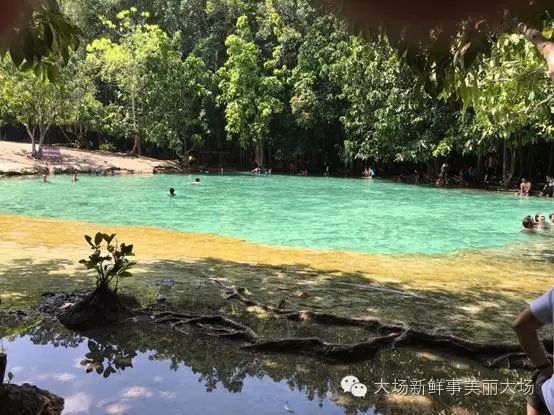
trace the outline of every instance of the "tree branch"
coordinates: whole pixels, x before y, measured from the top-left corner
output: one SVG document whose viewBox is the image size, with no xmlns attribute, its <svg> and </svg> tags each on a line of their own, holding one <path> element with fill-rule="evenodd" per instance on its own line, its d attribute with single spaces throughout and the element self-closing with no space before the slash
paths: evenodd
<svg viewBox="0 0 554 415">
<path fill-rule="evenodd" d="M 552 81 L 554 82 L 554 39 L 548 39 L 543 35 L 541 31 L 535 28 L 529 26 L 523 23 L 518 23 L 517 28 L 518 32 L 526 37 L 537 49 L 545 59 L 547 64 L 549 74 Z"/>
</svg>

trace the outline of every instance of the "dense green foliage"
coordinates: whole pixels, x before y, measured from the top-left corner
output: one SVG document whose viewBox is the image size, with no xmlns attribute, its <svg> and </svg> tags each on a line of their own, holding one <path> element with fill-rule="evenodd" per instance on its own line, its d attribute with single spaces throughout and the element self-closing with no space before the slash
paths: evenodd
<svg viewBox="0 0 554 415">
<path fill-rule="evenodd" d="M 146 154 L 178 157 L 187 162 L 190 153 L 207 154 L 215 152 L 229 154 L 224 162 L 249 167 L 255 164 L 284 169 L 306 166 L 314 173 L 321 173 L 328 162 L 334 170 L 363 163 L 378 165 L 382 171 L 391 166 L 395 171 L 425 163 L 431 176 L 445 159 L 459 167 L 471 164 L 483 173 L 488 155 L 504 160 L 504 181 L 518 174 L 530 174 L 536 158 L 544 175 L 552 170 L 554 91 L 543 58 L 523 35 L 508 33 L 495 37 L 491 52 L 465 64 L 463 57 L 453 59 L 447 84 L 414 72 L 401 51 L 383 35 L 358 35 L 347 23 L 334 15 L 318 12 L 305 0 L 157 0 L 149 2 L 138 0 L 62 0 L 62 9 L 85 36 L 84 45 L 70 57 L 65 68 L 52 61 L 52 70 L 64 81 L 55 86 L 33 71 L 18 73 L 9 58 L 0 66 L 0 120 L 25 126 L 32 140 L 42 144 L 50 126 L 59 125 L 80 145 L 89 145 L 94 135 L 93 145 L 140 153 L 142 141 Z M 461 36 L 453 41 L 453 51 L 461 50 L 464 40 Z M 552 22 L 545 23 L 544 35 L 552 35 Z"/>
</svg>

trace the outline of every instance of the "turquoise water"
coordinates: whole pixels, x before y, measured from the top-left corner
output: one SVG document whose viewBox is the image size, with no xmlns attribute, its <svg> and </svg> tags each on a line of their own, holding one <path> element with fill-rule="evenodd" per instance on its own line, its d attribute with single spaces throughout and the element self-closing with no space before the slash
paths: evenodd
<svg viewBox="0 0 554 415">
<path fill-rule="evenodd" d="M 307 248 L 334 249 L 375 253 L 421 253 L 428 254 L 447 253 L 467 249 L 498 248 L 512 243 L 536 240 L 537 236 L 520 233 L 523 216 L 541 211 L 547 214 L 554 210 L 554 201 L 536 198 L 518 198 L 513 195 L 397 184 L 392 182 L 326 178 L 312 178 L 283 176 L 257 177 L 249 175 L 203 175 L 201 186 L 191 185 L 194 176 L 163 176 L 81 177 L 79 183 L 72 183 L 69 176 L 54 176 L 45 185 L 37 179 L 8 179 L 0 181 L 0 212 L 25 215 L 78 220 L 104 224 L 131 225 L 149 225 L 186 232 L 215 234 L 264 244 Z M 166 195 L 170 185 L 176 189 L 177 196 L 173 199 Z"/>
</svg>

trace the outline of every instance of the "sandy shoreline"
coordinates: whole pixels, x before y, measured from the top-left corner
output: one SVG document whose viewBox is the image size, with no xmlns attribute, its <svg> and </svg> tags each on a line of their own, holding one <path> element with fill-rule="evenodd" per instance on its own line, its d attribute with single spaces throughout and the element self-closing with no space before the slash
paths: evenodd
<svg viewBox="0 0 554 415">
<path fill-rule="evenodd" d="M 88 173 L 100 172 L 109 169 L 114 169 L 123 174 L 148 174 L 177 171 L 178 167 L 175 162 L 161 160 L 145 157 L 140 157 L 102 151 L 79 150 L 60 146 L 61 160 L 49 162 L 35 159 L 31 157 L 31 145 L 26 143 L 0 141 L 0 176 L 15 176 L 36 175 L 48 172 L 57 174 Z"/>
</svg>

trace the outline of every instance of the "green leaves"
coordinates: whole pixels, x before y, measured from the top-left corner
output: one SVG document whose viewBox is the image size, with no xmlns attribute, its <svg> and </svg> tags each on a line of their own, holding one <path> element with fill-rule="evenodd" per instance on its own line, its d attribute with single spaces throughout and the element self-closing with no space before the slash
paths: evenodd
<svg viewBox="0 0 554 415">
<path fill-rule="evenodd" d="M 84 265 L 89 270 L 95 269 L 96 273 L 96 286 L 108 286 L 115 280 L 114 289 L 117 292 L 119 278 L 125 278 L 133 276 L 129 270 L 136 264 L 134 262 L 130 262 L 127 257 L 134 256 L 133 249 L 133 245 L 128 245 L 122 242 L 120 245 L 112 244 L 117 234 L 109 234 L 98 232 L 93 239 L 90 235 L 85 235 L 85 239 L 94 251 L 88 258 L 80 260 L 79 263 Z M 93 353 L 95 345 L 88 345 Z"/>
<path fill-rule="evenodd" d="M 18 68 L 28 71 L 33 71 L 38 76 L 42 76 L 52 82 L 59 82 L 53 69 L 52 63 L 63 61 L 67 65 L 71 50 L 75 50 L 80 46 L 81 31 L 67 19 L 61 12 L 55 0 L 40 0 L 34 4 L 34 9 L 25 13 L 26 17 L 19 22 L 17 26 L 12 27 L 13 36 L 11 41 L 6 47 L 5 43 L 0 43 L 0 57 L 8 51 L 12 61 Z"/>
<path fill-rule="evenodd" d="M 236 34 L 229 35 L 225 42 L 228 57 L 226 63 L 218 72 L 220 83 L 221 94 L 218 98 L 218 103 L 224 107 L 226 119 L 226 130 L 230 139 L 236 138 L 241 146 L 245 148 L 250 148 L 254 146 L 261 146 L 268 141 L 271 136 L 271 123 L 275 116 L 283 111 L 284 105 L 281 96 L 283 89 L 283 83 L 279 78 L 266 72 L 261 56 L 261 50 L 252 39 L 248 18 L 242 15 L 237 21 Z"/>
</svg>

